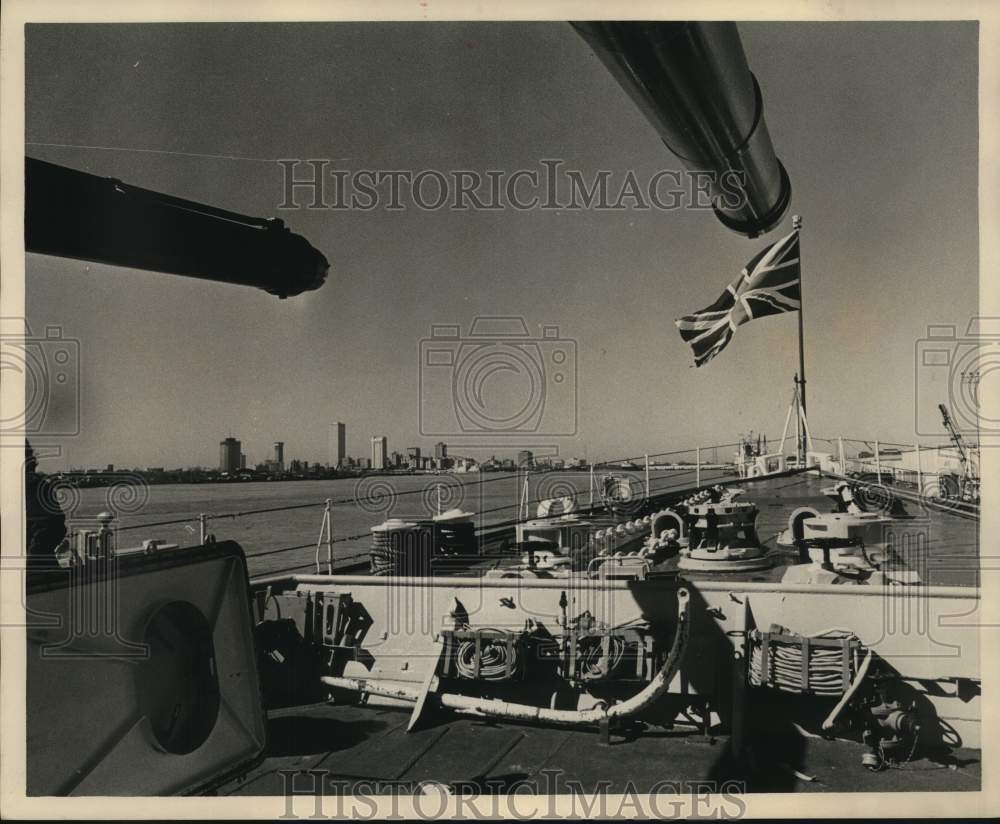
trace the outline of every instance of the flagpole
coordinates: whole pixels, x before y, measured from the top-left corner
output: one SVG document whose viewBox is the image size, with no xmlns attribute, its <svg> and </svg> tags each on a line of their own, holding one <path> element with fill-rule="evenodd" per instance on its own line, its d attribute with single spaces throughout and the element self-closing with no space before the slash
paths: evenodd
<svg viewBox="0 0 1000 824">
<path fill-rule="evenodd" d="M 804 361 L 803 312 L 801 249 L 801 232 L 798 240 L 800 253 L 799 273 L 800 305 L 798 315 L 799 374 L 797 379 L 799 386 L 799 400 L 802 417 L 806 416 L 806 377 Z M 807 450 L 806 437 L 802 426 L 802 434 L 800 443 L 798 447 L 800 452 L 799 467 L 804 466 Z M 793 230 L 800 232 L 802 223 L 801 215 L 793 215 L 792 222 Z"/>
</svg>

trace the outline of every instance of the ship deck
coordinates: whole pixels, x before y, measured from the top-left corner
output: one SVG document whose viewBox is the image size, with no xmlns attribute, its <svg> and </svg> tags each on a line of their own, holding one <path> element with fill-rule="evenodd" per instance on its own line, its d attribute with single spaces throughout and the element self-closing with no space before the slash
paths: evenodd
<svg viewBox="0 0 1000 824">
<path fill-rule="evenodd" d="M 835 484 L 837 480 L 808 472 L 736 481 L 730 479 L 726 484 L 746 490 L 740 500 L 755 503 L 758 508 L 757 535 L 762 546 L 769 551 L 772 567 L 754 572 L 714 573 L 685 572 L 684 577 L 690 580 L 704 579 L 765 582 L 779 582 L 788 566 L 798 562 L 796 548 L 778 545 L 777 538 L 787 528 L 790 515 L 798 508 L 811 507 L 821 513 L 833 511 L 833 504 L 821 491 Z M 926 505 L 920 502 L 912 488 L 901 486 L 897 488 L 899 502 L 921 534 L 926 537 L 927 552 L 911 553 L 908 562 L 917 569 L 924 584 L 935 586 L 979 586 L 979 521 L 964 512 Z M 442 571 L 449 575 L 480 575 L 492 568 L 519 562 L 521 557 L 505 553 L 501 548 L 505 533 L 497 533 L 484 547 L 483 557 L 468 564 L 464 570 L 456 571 L 453 566 Z M 660 509 L 692 493 L 688 491 L 661 497 L 656 503 Z M 336 569 L 337 574 L 367 572 L 367 561 Z M 663 568 L 677 568 L 674 561 Z"/>
<path fill-rule="evenodd" d="M 804 736 L 793 728 L 785 729 L 768 714 L 769 724 L 749 729 L 743 757 L 734 759 L 728 736 L 707 736 L 688 730 L 655 728 L 612 735 L 609 744 L 601 744 L 598 732 L 488 722 L 475 719 L 444 720 L 407 733 L 408 711 L 390 708 L 318 705 L 271 712 L 268 725 L 269 740 L 264 760 L 247 775 L 218 789 L 221 795 L 271 796 L 286 794 L 292 780 L 296 791 L 332 796 L 357 791 L 371 794 L 414 793 L 424 781 L 449 785 L 455 792 L 506 793 L 627 792 L 690 792 L 703 782 L 737 782 L 734 792 L 821 792 L 978 791 L 981 787 L 980 751 L 968 749 L 953 750 L 946 756 L 920 759 L 875 773 L 860 765 L 865 748 L 861 743 Z"/>
<path fill-rule="evenodd" d="M 914 523 L 920 523 L 919 531 L 926 535 L 928 551 L 923 555 L 906 559 L 917 566 L 923 583 L 934 586 L 979 586 L 979 521 L 964 513 L 925 505 L 918 500 L 914 490 L 905 486 L 897 488 L 899 501 Z M 797 562 L 797 550 L 777 545 L 777 536 L 787 528 L 790 515 L 799 507 L 811 507 L 822 513 L 833 511 L 833 505 L 821 490 L 836 484 L 834 479 L 806 473 L 744 481 L 737 485 L 746 490 L 741 499 L 755 503 L 759 510 L 757 533 L 762 545 L 772 551 L 775 563 L 771 569 L 756 573 L 733 573 L 733 579 L 756 581 L 779 581 L 787 565 Z M 685 577 L 696 580 L 700 575 L 686 572 Z M 730 577 L 714 574 L 715 579 Z"/>
<path fill-rule="evenodd" d="M 296 793 L 346 794 L 361 781 L 365 793 L 412 793 L 425 781 L 451 785 L 457 792 L 506 793 L 526 783 L 528 793 L 566 792 L 567 782 L 578 792 L 651 792 L 690 791 L 690 785 L 707 781 L 736 781 L 745 792 L 807 792 L 978 791 L 981 787 L 980 750 L 960 747 L 936 754 L 919 753 L 913 761 L 875 772 L 862 767 L 861 758 L 868 749 L 857 740 L 823 739 L 786 721 L 778 695 L 776 705 L 748 707 L 744 742 L 737 757 L 731 738 L 722 729 L 707 736 L 694 726 L 640 727 L 612 732 L 610 743 L 603 744 L 597 730 L 559 728 L 473 719 L 435 713 L 413 732 L 406 731 L 410 713 L 404 708 L 323 704 L 277 709 L 269 714 L 267 747 L 263 761 L 246 775 L 218 789 L 221 795 L 285 795 L 292 779 Z M 832 479 L 799 474 L 741 482 L 745 499 L 759 505 L 758 537 L 774 553 L 775 567 L 756 573 L 734 573 L 732 577 L 745 581 L 779 581 L 787 563 L 794 563 L 796 550 L 778 546 L 776 540 L 794 510 L 807 505 L 825 513 L 833 508 L 821 490 L 833 483 Z M 920 517 L 930 545 L 921 576 L 928 585 L 975 586 L 978 582 L 978 521 L 958 513 L 922 507 L 917 501 L 903 501 L 911 516 Z M 473 576 L 499 561 L 484 559 L 466 571 Z M 698 574 L 685 574 L 697 587 Z"/>
</svg>

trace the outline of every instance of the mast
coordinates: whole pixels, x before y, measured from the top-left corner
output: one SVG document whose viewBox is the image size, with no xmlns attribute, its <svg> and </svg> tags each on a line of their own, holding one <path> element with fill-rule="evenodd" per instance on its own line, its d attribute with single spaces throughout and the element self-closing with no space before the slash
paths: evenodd
<svg viewBox="0 0 1000 824">
<path fill-rule="evenodd" d="M 799 279 L 800 303 L 798 314 L 798 334 L 799 370 L 796 380 L 798 390 L 797 395 L 802 417 L 806 417 L 806 377 L 804 361 L 803 310 L 801 250 L 801 230 L 802 220 L 800 215 L 793 215 L 792 222 L 793 230 L 799 231 L 800 265 L 799 264 L 800 275 Z M 804 466 L 807 453 L 807 445 L 805 427 L 798 429 L 800 435 L 798 447 L 799 455 L 799 466 Z"/>
<path fill-rule="evenodd" d="M 802 419 L 801 400 L 798 382 L 798 374 L 796 374 L 794 379 L 796 384 L 793 393 L 793 398 L 790 410 L 790 413 L 794 411 L 795 419 L 795 436 L 796 448 L 798 459 L 798 468 L 804 465 L 804 456 L 802 436 Z"/>
</svg>

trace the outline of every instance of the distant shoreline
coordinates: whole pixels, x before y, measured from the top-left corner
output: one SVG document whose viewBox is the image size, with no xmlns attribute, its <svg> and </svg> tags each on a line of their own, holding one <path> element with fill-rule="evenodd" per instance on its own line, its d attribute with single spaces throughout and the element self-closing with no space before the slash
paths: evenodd
<svg viewBox="0 0 1000 824">
<path fill-rule="evenodd" d="M 473 471 L 457 472 L 453 470 L 360 470 L 349 472 L 327 470 L 317 473 L 286 473 L 281 475 L 250 473 L 238 476 L 223 475 L 215 471 L 197 470 L 171 470 L 162 472 L 145 470 L 76 471 L 42 473 L 38 475 L 52 481 L 67 482 L 82 488 L 96 488 L 141 482 L 147 485 L 206 484 L 284 483 L 302 481 L 330 481 L 371 477 L 398 477 L 442 475 L 473 478 L 482 475 L 521 475 L 525 470 L 498 468 Z M 527 470 L 527 474 L 585 473 L 590 471 L 590 466 L 557 468 L 534 468 Z M 592 467 L 595 472 L 643 472 L 645 467 L 610 464 L 597 464 Z M 650 465 L 651 472 L 694 470 L 695 463 L 681 462 L 673 464 Z M 719 463 L 702 463 L 702 470 L 735 469 L 734 465 Z"/>
</svg>

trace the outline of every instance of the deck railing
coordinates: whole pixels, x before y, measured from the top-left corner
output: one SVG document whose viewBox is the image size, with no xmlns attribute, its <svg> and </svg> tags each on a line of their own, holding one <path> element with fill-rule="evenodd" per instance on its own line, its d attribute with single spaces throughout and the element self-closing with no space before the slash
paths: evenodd
<svg viewBox="0 0 1000 824">
<path fill-rule="evenodd" d="M 608 473 L 626 476 L 636 511 L 660 501 L 687 495 L 709 486 L 742 483 L 738 451 L 744 444 L 735 442 L 680 450 L 654 452 L 563 468 L 517 471 L 518 500 L 476 511 L 478 537 L 497 536 L 534 517 L 533 507 L 545 500 L 569 494 L 576 499 L 578 513 L 591 514 L 606 507 L 600 478 Z M 909 445 L 847 437 L 830 438 L 811 437 L 808 464 L 800 468 L 796 462 L 784 467 L 792 471 L 819 471 L 830 476 L 847 477 L 869 475 L 878 481 L 890 475 L 895 485 L 911 489 L 917 497 L 940 495 L 941 476 L 955 473 L 954 463 L 943 463 L 955 449 L 949 445 Z M 314 509 L 319 517 L 319 532 L 315 541 L 253 553 L 253 559 L 313 548 L 313 560 L 282 571 L 293 571 L 311 567 L 318 573 L 353 567 L 368 556 L 367 550 L 334 558 L 335 546 L 367 539 L 371 530 L 336 535 L 335 508 L 344 505 L 361 507 L 374 516 L 372 526 L 389 516 L 360 497 L 362 482 L 373 475 L 360 478 L 353 495 L 261 508 L 224 512 L 205 512 L 182 518 L 117 526 L 117 534 L 183 524 L 191 533 L 196 525 L 199 543 L 210 541 L 225 522 L 274 513 Z M 482 485 L 511 480 L 511 474 L 441 473 L 443 477 L 428 475 L 429 484 L 417 489 L 383 491 L 393 503 L 403 496 L 423 495 L 425 504 L 434 500 L 434 487 L 456 483 Z M 378 476 L 379 483 L 391 485 L 392 474 Z M 795 442 L 784 443 L 789 457 L 795 452 Z M 871 479 L 854 478 L 855 482 L 872 484 Z M 507 511 L 512 517 L 495 517 Z"/>
</svg>

